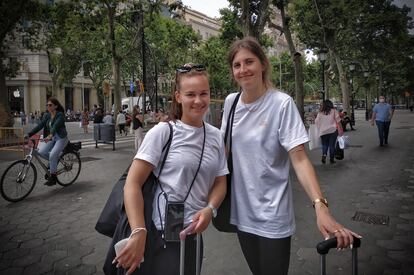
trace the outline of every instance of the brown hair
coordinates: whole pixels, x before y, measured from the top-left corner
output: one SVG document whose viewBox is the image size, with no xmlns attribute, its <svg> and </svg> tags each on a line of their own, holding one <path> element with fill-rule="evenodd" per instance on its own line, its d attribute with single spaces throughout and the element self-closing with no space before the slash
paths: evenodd
<svg viewBox="0 0 414 275">
<path fill-rule="evenodd" d="M 231 46 L 229 51 L 228 58 L 228 63 L 230 67 L 231 75 L 234 77 L 232 70 L 233 61 L 237 53 L 242 49 L 246 49 L 256 56 L 259 60 L 264 68 L 262 79 L 265 87 L 268 88 L 272 87 L 272 84 L 270 80 L 270 73 L 271 68 L 269 60 L 257 39 L 251 36 L 247 36 L 242 39 L 234 41 Z"/>
<path fill-rule="evenodd" d="M 47 100 L 47 102 L 51 102 L 55 105 L 57 106 L 56 111 L 62 112 L 63 113 L 65 112 L 64 108 L 58 100 L 54 97 L 49 97 Z"/>
<path fill-rule="evenodd" d="M 176 101 L 175 92 L 180 92 L 181 88 L 181 82 L 184 77 L 187 77 L 185 78 L 201 75 L 205 76 L 209 81 L 209 76 L 206 70 L 201 71 L 197 71 L 197 70 L 192 69 L 188 72 L 181 73 L 177 71 L 176 74 L 175 85 L 175 89 L 172 90 L 172 94 L 171 95 L 172 101 L 169 114 L 169 120 L 175 121 L 177 119 L 181 119 L 182 115 L 182 108 L 181 104 Z M 186 63 L 186 64 L 182 66 L 193 66 L 196 64 L 192 63 Z"/>
</svg>

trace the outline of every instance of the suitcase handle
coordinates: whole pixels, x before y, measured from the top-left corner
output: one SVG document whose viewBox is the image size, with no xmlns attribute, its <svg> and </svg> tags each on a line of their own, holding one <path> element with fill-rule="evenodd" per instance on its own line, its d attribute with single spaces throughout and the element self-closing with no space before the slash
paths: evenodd
<svg viewBox="0 0 414 275">
<path fill-rule="evenodd" d="M 335 237 L 318 243 L 316 247 L 319 254 L 327 254 L 331 248 L 336 248 L 337 246 L 337 238 Z M 361 242 L 360 238 L 354 237 L 353 238 L 353 246 L 354 248 L 358 248 L 361 246 Z"/>
</svg>

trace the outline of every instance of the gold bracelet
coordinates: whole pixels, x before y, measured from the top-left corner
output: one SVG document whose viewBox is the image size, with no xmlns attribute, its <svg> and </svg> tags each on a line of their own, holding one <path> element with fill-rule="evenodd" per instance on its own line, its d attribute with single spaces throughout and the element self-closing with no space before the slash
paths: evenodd
<svg viewBox="0 0 414 275">
<path fill-rule="evenodd" d="M 315 208 L 315 204 L 318 203 L 323 203 L 327 208 L 328 206 L 328 200 L 327 202 L 326 198 L 318 198 L 312 201 L 312 203 L 314 208 Z"/>
</svg>

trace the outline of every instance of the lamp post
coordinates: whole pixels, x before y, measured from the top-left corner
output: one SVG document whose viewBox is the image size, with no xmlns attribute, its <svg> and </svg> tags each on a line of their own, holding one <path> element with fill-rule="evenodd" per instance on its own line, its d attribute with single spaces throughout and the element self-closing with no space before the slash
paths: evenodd
<svg viewBox="0 0 414 275">
<path fill-rule="evenodd" d="M 368 102 L 368 95 L 369 87 L 368 78 L 370 74 L 370 72 L 368 71 L 364 71 L 363 76 L 364 74 L 365 82 L 365 87 L 366 91 L 365 96 L 365 118 L 367 122 L 369 119 Z"/>
<path fill-rule="evenodd" d="M 321 90 L 323 101 L 325 100 L 325 63 L 327 55 L 327 51 L 324 49 L 320 49 L 317 55 L 319 60 L 320 60 L 322 67 L 322 75 L 321 73 L 322 79 L 322 92 Z"/>
<path fill-rule="evenodd" d="M 350 63 L 349 66 L 350 75 L 351 93 L 351 122 L 354 127 L 355 123 L 354 108 L 354 99 L 353 82 L 353 72 L 355 69 L 355 65 L 354 63 Z"/>
<path fill-rule="evenodd" d="M 379 100 L 380 88 L 380 84 L 379 79 L 380 81 L 380 76 L 378 73 L 375 77 L 375 78 L 377 82 L 377 86 L 378 84 L 377 89 L 377 97 L 376 101 L 378 102 Z"/>
</svg>

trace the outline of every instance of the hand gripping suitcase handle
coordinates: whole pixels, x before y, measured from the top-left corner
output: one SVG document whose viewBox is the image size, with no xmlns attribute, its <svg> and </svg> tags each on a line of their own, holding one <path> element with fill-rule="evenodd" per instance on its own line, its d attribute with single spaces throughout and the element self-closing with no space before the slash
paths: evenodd
<svg viewBox="0 0 414 275">
<path fill-rule="evenodd" d="M 318 243 L 316 247 L 319 254 L 327 254 L 331 248 L 336 248 L 337 246 L 337 241 L 336 237 Z M 361 242 L 360 238 L 354 237 L 353 238 L 353 246 L 354 248 L 358 248 L 361 246 Z"/>
</svg>

